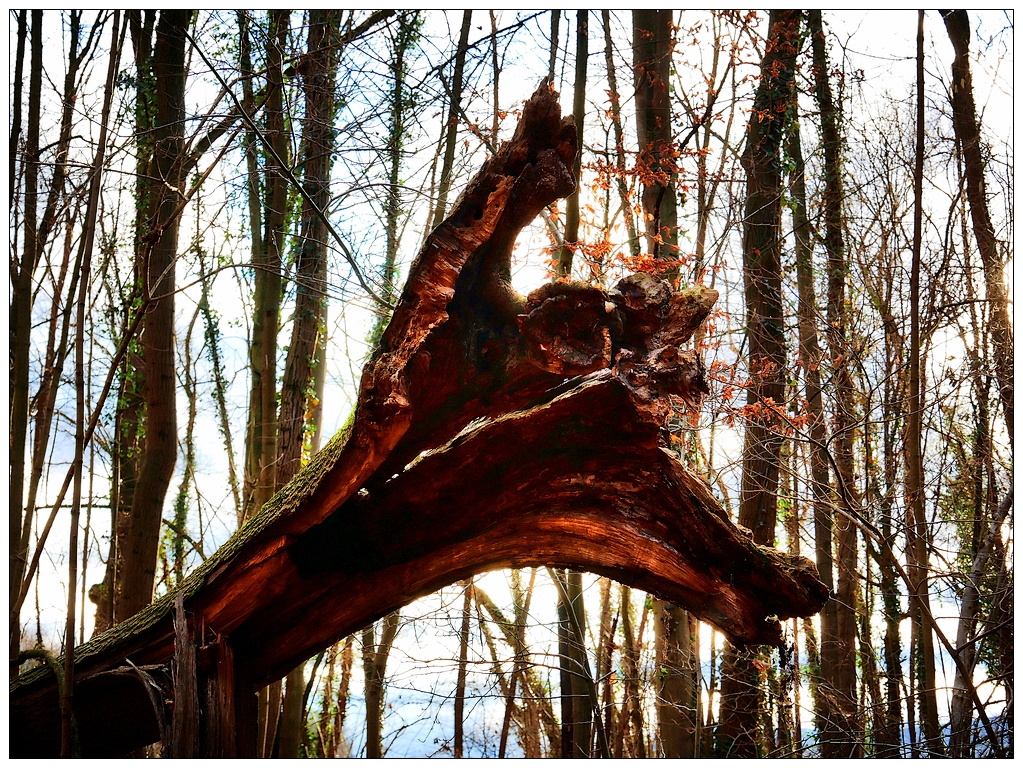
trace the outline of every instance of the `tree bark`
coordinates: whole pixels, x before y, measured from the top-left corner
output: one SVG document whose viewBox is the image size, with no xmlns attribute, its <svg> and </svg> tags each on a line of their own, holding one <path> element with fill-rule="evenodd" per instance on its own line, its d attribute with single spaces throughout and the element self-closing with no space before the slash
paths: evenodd
<svg viewBox="0 0 1023 768">
<path fill-rule="evenodd" d="M 462 618 L 459 636 L 459 651 L 456 686 L 454 697 L 454 721 L 453 758 L 464 758 L 464 718 L 469 638 L 472 596 L 472 588 L 471 581 L 465 581 L 464 588 Z"/>
<path fill-rule="evenodd" d="M 911 271 L 909 372 L 908 377 L 908 405 L 906 417 L 905 438 L 907 514 L 907 568 L 911 601 L 910 611 L 914 635 L 917 641 L 918 665 L 910 668 L 914 677 L 919 670 L 919 697 L 920 717 L 924 738 L 924 749 L 928 756 L 943 754 L 943 747 L 937 709 L 936 674 L 932 629 L 925 621 L 919 603 L 929 605 L 928 538 L 924 491 L 924 472 L 922 452 L 923 378 L 924 362 L 921 349 L 920 311 L 920 279 L 922 251 L 923 185 L 925 149 L 924 144 L 924 13 L 921 9 L 918 15 L 917 48 L 916 152 L 914 174 L 914 218 Z"/>
<path fill-rule="evenodd" d="M 800 17 L 798 11 L 770 11 L 769 34 L 742 161 L 748 177 L 743 247 L 749 350 L 748 359 L 747 420 L 744 445 L 739 524 L 751 530 L 755 543 L 772 546 L 775 538 L 781 446 L 784 438 L 778 410 L 784 402 L 786 357 L 781 287 L 780 172 L 784 115 L 791 100 Z M 716 745 L 720 756 L 755 758 L 761 753 L 760 710 L 762 706 L 757 651 L 727 647 L 722 672 L 721 712 Z"/>
<path fill-rule="evenodd" d="M 191 11 L 162 11 L 157 25 L 153 59 L 156 106 L 153 155 L 154 184 L 148 191 L 147 229 L 139 256 L 145 294 L 154 299 L 146 316 L 141 341 L 145 373 L 145 447 L 134 492 L 129 531 L 125 547 L 120 597 L 115 606 L 115 621 L 123 621 L 152 601 L 156 559 L 164 502 L 174 469 L 177 445 L 175 356 L 174 351 L 174 295 L 179 203 L 183 193 L 182 160 L 184 148 L 185 34 L 191 21 Z"/>
<path fill-rule="evenodd" d="M 577 36 L 575 77 L 573 94 L 573 110 L 576 123 L 577 137 L 577 145 L 581 148 L 583 144 L 583 138 L 588 51 L 588 10 L 577 10 Z M 566 219 L 563 244 L 558 254 L 557 277 L 563 279 L 570 278 L 575 250 L 578 246 L 580 218 L 579 203 L 579 190 L 578 186 L 568 198 L 566 205 Z M 576 178 L 581 178 L 581 161 L 582 151 L 576 154 L 573 171 Z"/>
<path fill-rule="evenodd" d="M 471 22 L 472 10 L 464 10 L 458 44 L 455 54 L 454 66 L 449 93 L 449 107 L 446 125 L 446 141 L 438 192 L 438 198 L 435 206 L 431 225 L 431 229 L 436 229 L 444 219 L 447 212 L 447 199 L 451 183 L 451 176 L 453 168 L 463 84 L 463 73 Z"/>
<path fill-rule="evenodd" d="M 990 312 L 990 330 L 994 351 L 993 360 L 1007 431 L 1012 445 L 1014 418 L 1013 391 L 1014 354 L 1013 330 L 1009 312 L 1007 290 L 1004 277 L 1005 257 L 1000 251 L 988 207 L 981 135 L 974 98 L 969 57 L 970 29 L 968 12 L 964 10 L 940 11 L 955 52 L 952 69 L 951 97 L 956 138 L 962 149 L 966 172 L 966 192 L 970 207 L 974 233 L 983 264 Z"/>
<path fill-rule="evenodd" d="M 385 696 L 384 684 L 388 657 L 399 627 L 399 611 L 393 611 L 382 621 L 379 644 L 376 638 L 376 629 L 372 624 L 362 630 L 363 659 L 365 682 L 366 730 L 366 758 L 379 759 L 383 757 L 383 727 Z"/>
<path fill-rule="evenodd" d="M 816 98 L 820 111 L 824 164 L 824 245 L 827 252 L 827 326 L 835 395 L 832 423 L 832 438 L 837 479 L 842 485 L 838 503 L 846 509 L 835 521 L 838 573 L 833 636 L 822 634 L 822 647 L 831 695 L 838 710 L 831 711 L 822 742 L 822 756 L 836 758 L 858 758 L 862 756 L 862 727 L 856 709 L 856 634 L 857 532 L 848 503 L 856 504 L 858 496 L 853 467 L 854 392 L 850 371 L 850 350 L 846 342 L 847 311 L 845 305 L 845 285 L 848 266 L 843 233 L 843 186 L 838 113 L 832 97 L 825 40 L 820 10 L 809 10 L 809 27 L 811 37 Z"/>
<path fill-rule="evenodd" d="M 639 177 L 643 185 L 642 206 L 644 213 L 647 249 L 665 278 L 672 282 L 678 277 L 677 215 L 674 179 L 677 172 L 671 128 L 671 111 L 669 93 L 672 41 L 671 25 L 673 12 L 669 10 L 633 10 L 634 73 L 636 90 L 637 135 L 639 148 L 636 164 Z"/>
<path fill-rule="evenodd" d="M 278 430 L 277 395 L 277 339 L 281 298 L 282 266 L 287 208 L 288 169 L 277 167 L 277 160 L 267 158 L 265 168 L 262 250 L 254 264 L 255 279 L 252 336 L 249 350 L 251 377 L 248 438 L 246 448 L 247 495 L 246 500 L 246 520 L 260 510 L 276 489 Z M 275 10 L 270 12 L 270 30 L 267 42 L 267 75 L 266 136 L 273 153 L 284 163 L 288 163 L 289 143 L 283 103 L 283 60 L 290 23 L 290 11 Z"/>
</svg>

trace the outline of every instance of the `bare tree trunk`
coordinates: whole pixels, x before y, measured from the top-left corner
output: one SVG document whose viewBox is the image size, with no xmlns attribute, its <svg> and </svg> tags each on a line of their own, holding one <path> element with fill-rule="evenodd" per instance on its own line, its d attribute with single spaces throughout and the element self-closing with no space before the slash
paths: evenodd
<svg viewBox="0 0 1023 768">
<path fill-rule="evenodd" d="M 696 758 L 696 701 L 694 655 L 688 612 L 663 600 L 654 600 L 657 683 L 656 687 L 660 750 L 661 756 L 672 758 Z"/>
<path fill-rule="evenodd" d="M 629 240 L 629 252 L 634 257 L 639 255 L 640 247 L 627 178 L 624 136 L 621 113 L 621 107 L 614 60 L 609 10 L 601 10 L 605 47 L 605 57 L 606 61 L 612 124 L 614 132 L 616 147 L 615 155 L 616 181 Z"/>
<path fill-rule="evenodd" d="M 824 165 L 824 243 L 827 253 L 827 325 L 834 383 L 833 443 L 837 477 L 843 488 L 838 500 L 841 505 L 856 504 L 858 495 L 853 470 L 854 393 L 850 370 L 850 351 L 846 342 L 847 311 L 845 305 L 845 284 L 848 267 L 843 232 L 843 191 L 838 116 L 831 92 L 824 34 L 820 10 L 810 10 L 809 29 L 812 43 L 816 99 L 820 110 Z M 847 507 L 835 524 L 836 534 L 838 577 L 835 605 L 834 672 L 828 675 L 838 710 L 832 713 L 833 726 L 829 726 L 822 756 L 858 758 L 862 755 L 862 727 L 856 711 L 856 633 L 857 529 L 851 517 L 854 510 Z M 831 638 L 821 639 L 827 645 Z"/>
<path fill-rule="evenodd" d="M 21 135 L 22 125 L 22 94 L 24 71 L 24 63 L 26 42 L 28 34 L 27 11 L 23 9 L 18 11 L 14 79 L 12 83 L 11 122 L 11 131 L 9 149 L 9 204 L 13 211 L 16 188 L 17 172 L 17 158 Z"/>
<path fill-rule="evenodd" d="M 247 479 L 246 520 L 261 509 L 276 488 L 277 435 L 278 428 L 276 376 L 277 366 L 277 340 L 281 296 L 282 264 L 287 208 L 287 169 L 275 167 L 276 160 L 268 158 L 265 170 L 265 206 L 261 252 L 254 255 L 255 268 L 254 309 L 250 350 L 251 384 L 246 466 Z M 270 30 L 267 42 L 267 74 L 266 137 L 277 158 L 288 163 L 289 144 L 284 112 L 282 63 L 290 24 L 290 11 L 270 12 Z M 250 172 L 250 195 L 255 193 Z M 250 219 L 253 203 L 250 199 Z"/>
<path fill-rule="evenodd" d="M 445 218 L 454 160 L 462 92 L 464 66 L 471 24 L 472 10 L 464 10 L 458 45 L 455 55 L 454 67 L 449 94 L 449 108 L 446 126 L 446 141 L 438 192 L 438 196 L 430 229 L 435 229 Z"/>
<path fill-rule="evenodd" d="M 928 567 L 928 539 L 924 492 L 924 472 L 922 454 L 923 373 L 924 363 L 921 348 L 920 313 L 920 277 L 922 253 L 923 178 L 924 172 L 924 80 L 923 25 L 924 13 L 921 9 L 918 18 L 917 51 L 917 97 L 916 156 L 914 174 L 915 204 L 911 274 L 910 321 L 909 400 L 906 418 L 906 491 L 908 499 L 907 541 L 908 573 L 910 577 L 911 613 L 918 654 L 920 719 L 924 735 L 924 749 L 928 756 L 944 754 L 937 709 L 936 675 L 932 628 L 925 620 L 919 604 L 929 604 Z"/>
<path fill-rule="evenodd" d="M 472 597 L 472 584 L 470 579 L 462 583 L 464 596 L 461 625 L 459 635 L 459 651 L 456 686 L 454 697 L 454 721 L 453 758 L 464 758 L 464 718 L 469 638 Z"/>
<path fill-rule="evenodd" d="M 73 491 L 70 520 L 68 590 L 67 612 L 64 643 L 64 683 L 62 711 L 61 757 L 79 756 L 78 738 L 72 721 L 73 703 L 75 630 L 78 571 L 77 555 L 80 515 L 82 500 L 82 479 L 86 439 L 86 390 L 89 385 L 85 379 L 85 350 L 86 320 L 92 261 L 105 155 L 108 123 L 119 64 L 120 42 L 123 32 L 120 28 L 120 12 L 115 10 L 112 23 L 111 45 L 96 155 L 93 163 L 86 217 L 81 242 L 81 272 L 77 309 L 75 356 L 76 413 Z"/>
<path fill-rule="evenodd" d="M 574 173 L 576 179 L 581 179 L 581 168 L 585 107 L 585 90 L 587 74 L 588 44 L 588 10 L 577 10 L 577 37 L 573 108 L 579 149 L 574 159 Z M 580 217 L 579 206 L 580 184 L 577 183 L 576 189 L 568 198 L 566 204 L 566 220 L 564 234 L 564 242 L 558 254 L 557 277 L 570 279 L 574 253 L 578 245 Z"/>
<path fill-rule="evenodd" d="M 175 464 L 177 435 L 174 339 L 174 295 L 179 206 L 183 191 L 182 167 L 184 144 L 185 34 L 191 21 L 191 11 L 162 11 L 157 25 L 153 61 L 156 95 L 156 126 L 154 130 L 153 168 L 157 175 L 149 192 L 146 232 L 140 257 L 145 295 L 152 298 L 141 337 L 145 374 L 145 428 L 146 442 L 133 497 L 130 526 L 124 554 L 120 600 L 115 606 L 115 621 L 124 621 L 152 600 L 157 550 L 163 507 Z"/>
<path fill-rule="evenodd" d="M 384 228 L 386 241 L 383 267 L 382 282 L 384 296 L 391 302 L 396 298 L 395 279 L 397 275 L 398 251 L 400 244 L 399 219 L 402 213 L 401 173 L 407 129 L 406 122 L 410 105 L 407 97 L 406 70 L 406 55 L 416 40 L 417 34 L 414 14 L 401 13 L 398 20 L 398 28 L 392 40 L 391 65 L 393 80 L 390 103 L 390 122 L 387 140 L 387 161 L 388 183 L 384 206 Z M 391 316 L 382 312 L 377 317 L 369 337 L 370 347 L 375 349 Z"/>
<path fill-rule="evenodd" d="M 376 643 L 376 631 L 373 625 L 365 628 L 362 633 L 366 712 L 366 758 L 377 759 L 383 757 L 382 733 L 385 701 L 384 681 L 389 654 L 398 630 L 400 617 L 396 610 L 381 621 L 380 642 Z"/>
<path fill-rule="evenodd" d="M 633 732 L 632 737 L 635 742 L 635 749 L 632 756 L 645 759 L 647 755 L 644 733 L 643 711 L 640 695 L 639 663 L 637 646 L 638 642 L 633 630 L 631 589 L 622 584 L 620 596 L 622 619 L 623 649 L 622 654 L 625 694 L 622 711 L 622 723 L 618 729 L 623 743 L 630 724 Z M 624 743 L 616 745 L 615 757 L 623 757 Z"/>
<path fill-rule="evenodd" d="M 784 438 L 771 404 L 784 403 L 786 359 L 781 285 L 780 172 L 784 114 L 791 99 L 800 16 L 798 11 L 770 11 L 769 35 L 742 162 L 748 176 L 743 246 L 749 352 L 748 418 L 745 435 L 739 524 L 751 529 L 755 543 L 774 545 L 781 446 Z M 741 650 L 727 645 L 722 670 L 721 713 L 716 737 L 719 756 L 756 757 L 762 751 L 759 714 L 762 704 L 759 671 L 753 662 L 763 663 L 755 649 Z"/>
<path fill-rule="evenodd" d="M 969 59 L 970 28 L 967 10 L 941 11 L 949 38 L 956 51 L 951 70 L 951 95 L 954 128 L 957 140 L 962 148 L 967 178 L 966 191 L 972 217 L 973 228 L 984 269 L 990 313 L 990 330 L 994 352 L 993 359 L 1010 445 L 1013 440 L 1014 409 L 1013 404 L 1013 330 L 1009 312 L 1007 291 L 1004 278 L 1005 258 L 999 249 L 988 207 L 980 128 L 976 112 Z"/>
<path fill-rule="evenodd" d="M 10 417 L 9 454 L 10 493 L 9 498 L 9 554 L 10 602 L 14 604 L 21 589 L 28 557 L 28 541 L 33 510 L 28 508 L 23 516 L 26 446 L 29 412 L 29 375 L 31 339 L 32 280 L 46 241 L 46 213 L 41 221 L 37 221 L 40 157 L 39 142 L 43 60 L 42 10 L 32 10 L 31 53 L 29 87 L 29 110 L 25 150 L 23 162 L 25 176 L 23 249 L 20 261 L 14 268 L 9 318 L 9 364 L 10 370 L 9 413 Z M 9 629 L 11 674 L 15 673 L 20 645 L 20 611 L 12 615 Z M 72 15 L 75 25 L 65 85 L 73 82 L 78 42 L 77 16 Z M 65 87 L 65 114 L 62 116 L 61 141 L 66 131 L 70 137 L 70 99 L 73 93 Z M 54 200 L 64 190 L 57 187 L 62 167 L 58 163 L 50 189 L 50 198 Z"/>
<path fill-rule="evenodd" d="M 816 559 L 821 581 L 833 589 L 832 533 L 833 521 L 827 450 L 827 428 L 823 410 L 820 366 L 822 358 L 817 331 L 817 309 L 814 281 L 813 248 L 807 215 L 804 164 L 801 146 L 798 114 L 791 117 L 788 146 L 793 168 L 790 177 L 793 223 L 796 245 L 797 282 L 799 298 L 799 356 L 803 366 L 804 395 L 809 416 L 810 487 L 813 505 Z M 822 739 L 822 751 L 831 749 L 836 722 L 833 696 L 830 692 L 835 686 L 834 678 L 838 667 L 836 634 L 837 618 L 837 602 L 829 599 L 821 613 L 820 663 L 812 667 L 818 671 L 819 678 L 813 688 L 818 729 Z"/>
<path fill-rule="evenodd" d="M 672 40 L 672 10 L 634 10 L 633 15 L 634 72 L 636 92 L 637 133 L 639 148 L 636 165 L 640 178 L 644 180 L 642 197 L 648 253 L 652 254 L 664 278 L 672 282 L 678 277 L 677 217 L 674 179 L 677 171 L 674 159 L 669 92 Z"/>
</svg>

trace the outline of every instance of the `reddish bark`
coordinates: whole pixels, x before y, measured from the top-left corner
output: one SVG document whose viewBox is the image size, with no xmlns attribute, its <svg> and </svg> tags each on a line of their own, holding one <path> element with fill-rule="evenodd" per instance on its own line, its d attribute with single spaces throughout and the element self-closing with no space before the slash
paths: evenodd
<svg viewBox="0 0 1023 768">
<path fill-rule="evenodd" d="M 555 94 L 543 86 L 526 105 L 517 133 L 480 171 L 446 220 L 425 243 L 377 353 L 364 370 L 357 411 L 350 424 L 182 587 L 184 607 L 205 633 L 229 639 L 235 657 L 236 709 L 245 711 L 256 687 L 282 675 L 303 659 L 415 598 L 482 570 L 503 566 L 562 565 L 604 574 L 680 604 L 743 643 L 780 643 L 780 619 L 814 614 L 828 597 L 810 561 L 756 545 L 749 532 L 731 524 L 703 481 L 687 472 L 661 445 L 661 429 L 676 397 L 694 407 L 706 389 L 700 358 L 680 348 L 710 310 L 717 293 L 700 287 L 679 293 L 647 274 L 625 278 L 613 292 L 567 283 L 544 286 L 526 299 L 510 289 L 510 250 L 519 230 L 553 201 L 574 189 L 575 128 L 570 117 L 562 120 Z M 165 663 L 174 654 L 170 596 L 80 649 L 76 667 L 83 677 L 120 665 L 129 653 L 136 664 Z M 46 672 L 33 672 L 16 681 L 12 690 L 12 754 L 45 754 L 55 699 Z M 109 700 L 107 716 L 83 742 L 83 754 L 112 753 L 102 735 L 117 732 L 119 750 L 132 738 L 122 730 L 120 702 Z M 153 734 L 140 729 L 134 747 Z"/>
</svg>

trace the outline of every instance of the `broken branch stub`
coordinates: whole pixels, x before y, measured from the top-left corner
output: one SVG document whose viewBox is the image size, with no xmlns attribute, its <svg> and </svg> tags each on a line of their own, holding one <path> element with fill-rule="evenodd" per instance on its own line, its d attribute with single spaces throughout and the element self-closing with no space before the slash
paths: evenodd
<svg viewBox="0 0 1023 768">
<path fill-rule="evenodd" d="M 251 711 L 244 690 L 278 678 L 314 653 L 409 601 L 481 570 L 508 565 L 566 565 L 607 575 L 680 604 L 742 643 L 779 643 L 781 618 L 815 614 L 828 596 L 810 561 L 760 546 L 729 520 L 702 480 L 687 472 L 662 444 L 666 419 L 681 405 L 695 409 L 708 390 L 700 355 L 685 345 L 713 307 L 717 292 L 697 285 L 680 291 L 646 273 L 626 277 L 613 289 L 564 282 L 548 284 L 523 298 L 511 286 L 510 258 L 516 235 L 546 207 L 574 189 L 575 129 L 571 118 L 562 118 L 555 93 L 543 85 L 526 104 L 516 133 L 477 173 L 445 222 L 429 236 L 411 272 L 380 347 L 365 367 L 353 420 L 263 510 L 193 574 L 179 590 L 193 625 L 231 652 L 234 682 L 238 713 Z M 175 654 L 171 596 L 77 650 L 76 669 L 83 677 L 119 667 L 129 653 L 137 664 L 164 664 Z M 32 672 L 12 682 L 12 753 L 42 754 L 55 716 L 45 672 Z M 123 731 L 114 706 L 102 732 L 83 739 L 85 754 L 132 741 Z M 88 707 L 76 689 L 76 707 Z"/>
</svg>

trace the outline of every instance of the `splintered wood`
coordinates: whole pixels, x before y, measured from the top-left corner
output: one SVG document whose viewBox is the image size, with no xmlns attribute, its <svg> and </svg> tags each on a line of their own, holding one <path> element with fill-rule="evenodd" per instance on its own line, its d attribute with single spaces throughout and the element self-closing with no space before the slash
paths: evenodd
<svg viewBox="0 0 1023 768">
<path fill-rule="evenodd" d="M 96 681 L 130 657 L 135 664 L 175 664 L 176 695 L 196 704 L 200 682 L 213 719 L 200 728 L 191 709 L 174 708 L 178 753 L 193 754 L 200 732 L 202 753 L 245 754 L 253 691 L 332 643 L 420 596 L 487 568 L 556 564 L 603 574 L 683 606 L 741 643 L 781 643 L 780 619 L 816 614 L 828 597 L 811 561 L 754 544 L 749 532 L 731 523 L 703 480 L 688 472 L 665 447 L 665 423 L 678 407 L 697 408 L 708 389 L 700 356 L 688 342 L 713 307 L 717 292 L 697 286 L 680 291 L 649 274 L 631 275 L 611 289 L 560 281 L 521 297 L 510 286 L 510 256 L 516 235 L 548 205 L 574 190 L 575 129 L 571 117 L 562 118 L 555 93 L 543 85 L 526 104 L 517 131 L 475 176 L 447 220 L 426 240 L 377 352 L 364 368 L 356 412 L 348 426 L 246 526 L 187 580 L 182 589 L 77 650 L 76 673 Z M 11 750 L 14 755 L 48 755 L 60 728 L 54 682 L 46 671 L 35 671 L 11 683 Z M 75 688 L 76 712 L 103 700 L 105 717 L 81 733 L 83 755 L 119 754 L 153 741 L 157 727 L 128 729 L 122 710 L 145 700 L 141 689 L 124 698 L 124 706 L 95 683 Z M 196 671 L 197 627 L 217 641 L 200 648 Z"/>
</svg>

